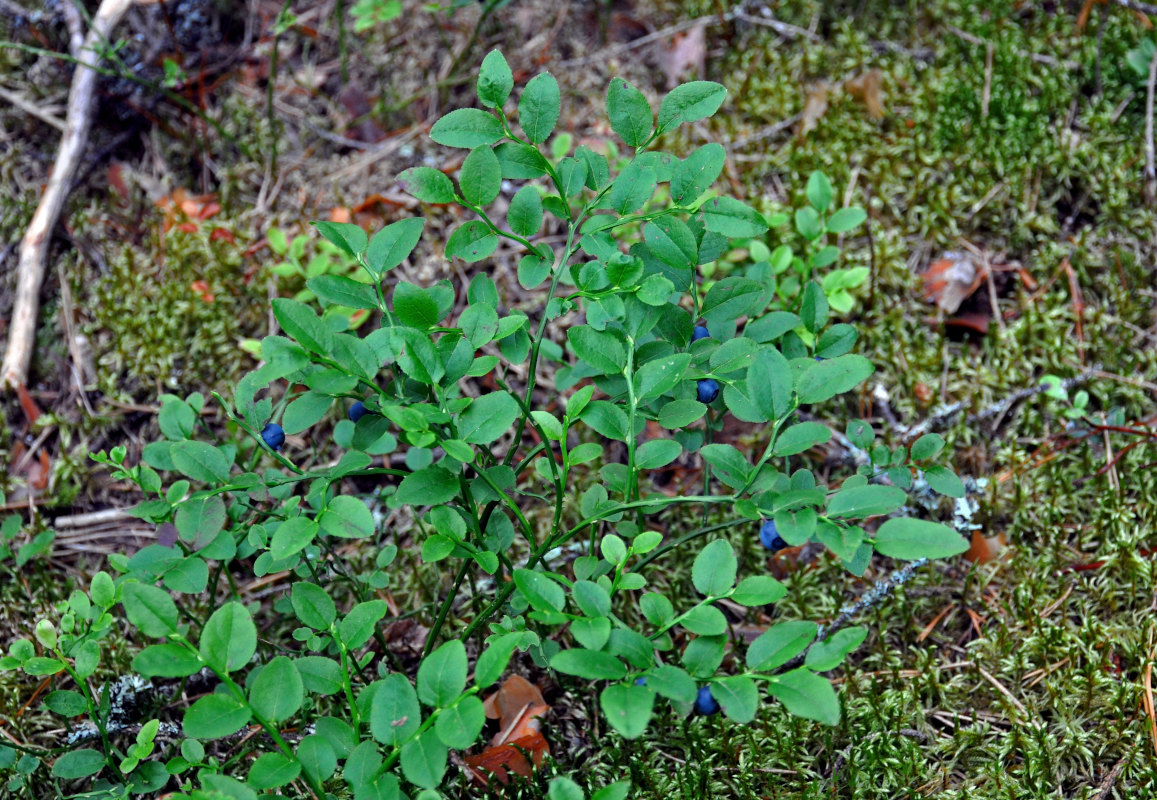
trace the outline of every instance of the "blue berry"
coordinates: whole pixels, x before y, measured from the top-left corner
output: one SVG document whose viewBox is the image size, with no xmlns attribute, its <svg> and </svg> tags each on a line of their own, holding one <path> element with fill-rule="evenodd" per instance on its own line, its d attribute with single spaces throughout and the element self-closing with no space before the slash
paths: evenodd
<svg viewBox="0 0 1157 800">
<path fill-rule="evenodd" d="M 369 412 L 362 401 L 357 401 L 348 409 L 348 416 L 351 421 L 356 422 L 366 414 Z"/>
<path fill-rule="evenodd" d="M 789 546 L 779 535 L 773 520 L 766 520 L 763 524 L 760 531 L 760 539 L 763 546 L 773 552 L 777 552 Z"/>
<path fill-rule="evenodd" d="M 716 380 L 708 378 L 708 379 L 699 380 L 697 384 L 697 399 L 704 404 L 709 404 L 715 400 L 718 396 L 720 391 L 720 386 Z"/>
<path fill-rule="evenodd" d="M 695 325 L 691 339 L 692 342 L 711 337 L 707 326 Z"/>
<path fill-rule="evenodd" d="M 283 429 L 280 425 L 271 422 L 266 424 L 261 432 L 261 436 L 264 442 L 273 450 L 279 451 L 283 445 L 285 440 L 285 434 Z"/>
<path fill-rule="evenodd" d="M 646 677 L 641 676 L 637 678 L 634 682 L 636 686 L 646 686 Z"/>
<path fill-rule="evenodd" d="M 712 715 L 716 713 L 720 710 L 720 706 L 713 696 L 709 686 L 704 686 L 699 689 L 694 705 L 695 711 L 701 715 Z"/>
</svg>

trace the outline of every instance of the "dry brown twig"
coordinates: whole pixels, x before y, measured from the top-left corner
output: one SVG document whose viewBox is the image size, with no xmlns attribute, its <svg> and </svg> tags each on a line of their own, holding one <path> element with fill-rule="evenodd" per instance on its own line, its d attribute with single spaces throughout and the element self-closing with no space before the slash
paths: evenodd
<svg viewBox="0 0 1157 800">
<path fill-rule="evenodd" d="M 1145 190 L 1146 200 L 1149 205 L 1153 205 L 1157 196 L 1157 164 L 1155 164 L 1154 139 L 1154 95 L 1157 82 L 1157 54 L 1150 60 L 1147 84 L 1145 127 L 1145 153 L 1146 157 L 1145 178 Z"/>
<path fill-rule="evenodd" d="M 73 77 L 65 121 L 66 127 L 48 184 L 22 240 L 15 298 L 5 356 L 0 369 L 0 384 L 11 388 L 25 383 L 34 345 L 39 303 L 39 293 L 43 280 L 51 236 L 87 142 L 92 119 L 92 99 L 98 75 L 95 68 L 100 58 L 100 48 L 123 15 L 137 0 L 102 0 L 77 56 L 79 63 Z"/>
</svg>

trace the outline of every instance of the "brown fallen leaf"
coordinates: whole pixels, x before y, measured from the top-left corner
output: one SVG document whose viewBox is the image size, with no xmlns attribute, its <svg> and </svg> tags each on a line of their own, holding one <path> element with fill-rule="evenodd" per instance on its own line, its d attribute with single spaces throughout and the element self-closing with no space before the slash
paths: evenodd
<svg viewBox="0 0 1157 800">
<path fill-rule="evenodd" d="M 670 47 L 659 52 L 658 57 L 659 64 L 666 77 L 668 90 L 675 88 L 686 71 L 692 68 L 696 78 L 702 78 L 705 72 L 706 42 L 706 19 L 688 30 L 674 36 Z"/>
<path fill-rule="evenodd" d="M 533 732 L 498 746 L 492 746 L 473 756 L 466 756 L 464 760 L 471 772 L 475 783 L 481 787 L 488 787 L 493 779 L 504 786 L 510 782 L 510 772 L 528 779 L 533 775 L 534 769 L 541 765 L 546 755 L 549 755 L 549 746 L 540 732 Z"/>
<path fill-rule="evenodd" d="M 869 117 L 874 120 L 878 120 L 884 117 L 884 109 L 882 101 L 881 70 L 874 69 L 862 73 L 845 81 L 844 88 L 854 99 L 865 106 Z"/>
<path fill-rule="evenodd" d="M 828 105 L 829 84 L 825 81 L 819 81 L 808 87 L 804 105 L 799 122 L 796 129 L 796 136 L 801 139 L 817 126 L 819 121 L 826 112 Z"/>
<path fill-rule="evenodd" d="M 947 314 L 954 314 L 965 299 L 977 291 L 987 277 L 987 266 L 983 263 L 979 263 L 968 253 L 960 251 L 947 251 L 943 258 L 932 263 L 921 275 L 923 283 L 923 299 L 927 302 L 934 303 Z"/>
</svg>

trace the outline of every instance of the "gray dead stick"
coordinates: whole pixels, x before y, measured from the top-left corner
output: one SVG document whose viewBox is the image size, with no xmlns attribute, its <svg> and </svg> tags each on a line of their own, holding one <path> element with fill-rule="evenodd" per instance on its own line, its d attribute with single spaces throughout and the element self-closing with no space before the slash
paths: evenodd
<svg viewBox="0 0 1157 800">
<path fill-rule="evenodd" d="M 0 370 L 0 385 L 12 387 L 25 383 L 34 347 L 40 290 L 46 268 L 48 247 L 74 175 L 86 145 L 92 118 L 92 99 L 98 75 L 96 69 L 102 48 L 120 19 L 137 0 L 102 0 L 82 47 L 77 55 L 78 63 L 74 73 L 65 121 L 66 127 L 47 187 L 22 240 L 15 300 L 6 352 Z"/>
</svg>

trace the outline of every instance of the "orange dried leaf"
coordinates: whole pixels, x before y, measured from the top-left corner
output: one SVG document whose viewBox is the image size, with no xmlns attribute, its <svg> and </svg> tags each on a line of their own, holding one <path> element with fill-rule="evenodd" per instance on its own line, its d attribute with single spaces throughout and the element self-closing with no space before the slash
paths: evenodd
<svg viewBox="0 0 1157 800">
<path fill-rule="evenodd" d="M 498 746 L 489 747 L 477 755 L 465 757 L 464 761 L 470 769 L 477 784 L 483 787 L 489 786 L 492 779 L 503 785 L 509 784 L 511 773 L 527 778 L 531 777 L 535 768 L 539 767 L 549 752 L 549 745 L 540 732 L 533 732 L 519 738 Z"/>
<path fill-rule="evenodd" d="M 819 121 L 826 112 L 828 105 L 828 98 L 829 86 L 825 81 L 821 81 L 809 87 L 801 117 L 796 132 L 798 138 L 805 138 L 807 134 L 817 126 Z"/>
<path fill-rule="evenodd" d="M 934 303 L 947 314 L 955 314 L 963 301 L 977 290 L 984 281 L 987 275 L 986 266 L 977 263 L 969 254 L 958 251 L 949 251 L 944 254 L 944 258 L 932 263 L 922 275 L 923 287 L 923 299 L 927 302 Z"/>
</svg>

